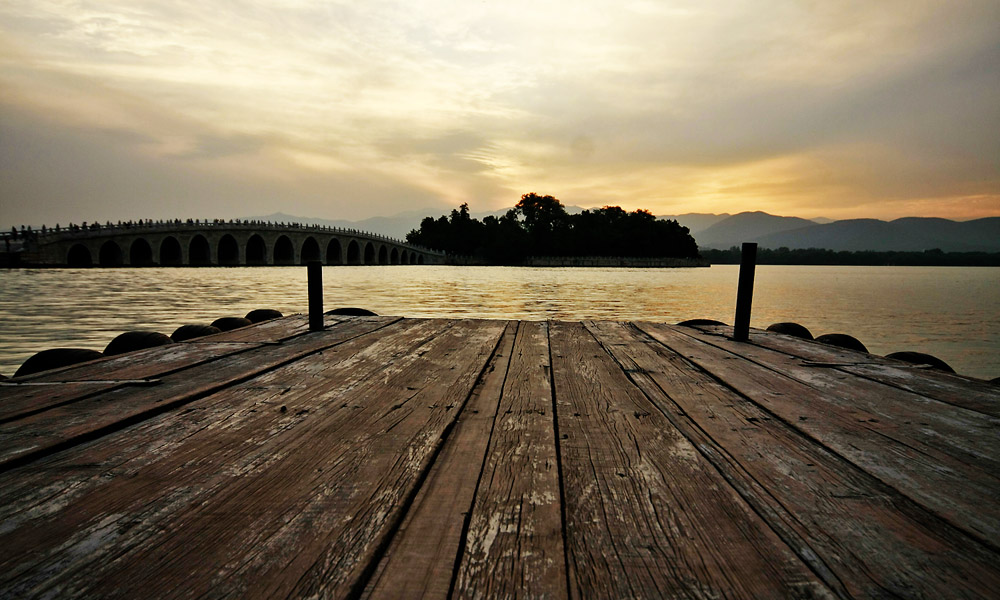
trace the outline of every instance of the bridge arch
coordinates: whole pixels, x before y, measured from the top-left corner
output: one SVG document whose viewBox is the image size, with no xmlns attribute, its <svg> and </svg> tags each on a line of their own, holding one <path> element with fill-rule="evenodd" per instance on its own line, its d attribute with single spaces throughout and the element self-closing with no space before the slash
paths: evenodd
<svg viewBox="0 0 1000 600">
<path fill-rule="evenodd" d="M 351 240 L 348 245 L 347 258 L 347 263 L 350 265 L 357 265 L 362 264 L 360 246 L 356 240 Z"/>
<path fill-rule="evenodd" d="M 189 265 L 206 265 L 211 264 L 211 252 L 209 244 L 206 238 L 203 235 L 197 234 L 191 238 L 189 245 Z"/>
<path fill-rule="evenodd" d="M 261 235 L 255 234 L 248 239 L 246 246 L 246 265 L 263 265 L 267 264 L 267 251 L 265 243 Z"/>
<path fill-rule="evenodd" d="M 101 247 L 99 251 L 99 265 L 102 267 L 117 267 L 123 265 L 123 255 L 121 247 L 113 240 L 107 240 Z"/>
<path fill-rule="evenodd" d="M 24 245 L 25 256 L 38 265 L 70 265 L 69 251 L 79 243 L 72 260 L 74 264 L 87 264 L 83 248 L 90 253 L 90 264 L 94 266 L 147 266 L 282 265 L 303 264 L 316 260 L 327 264 L 380 265 L 418 264 L 418 257 L 429 263 L 445 262 L 445 253 L 413 246 L 403 241 L 361 231 L 298 224 L 268 223 L 256 221 L 183 221 L 175 220 L 107 225 L 41 231 Z"/>
<path fill-rule="evenodd" d="M 129 251 L 129 262 L 130 266 L 150 266 L 154 265 L 152 248 L 146 239 L 140 237 L 136 239 L 131 243 Z"/>
<path fill-rule="evenodd" d="M 225 234 L 220 240 L 218 244 L 217 261 L 219 265 L 227 265 L 231 266 L 240 264 L 240 249 L 236 239 L 231 234 Z"/>
<path fill-rule="evenodd" d="M 83 243 L 77 243 L 70 248 L 67 255 L 67 263 L 69 267 L 89 267 L 93 265 L 93 259 L 90 251 Z"/>
<path fill-rule="evenodd" d="M 284 235 L 280 235 L 275 242 L 274 247 L 273 264 L 288 265 L 294 264 L 294 247 L 288 236 Z"/>
<path fill-rule="evenodd" d="M 338 238 L 331 238 L 327 246 L 326 259 L 326 264 L 338 265 L 343 264 L 342 247 Z"/>
<path fill-rule="evenodd" d="M 183 261 L 181 246 L 176 238 L 172 236 L 165 236 L 160 244 L 159 253 L 159 264 L 163 266 L 172 266 L 181 265 Z"/>
<path fill-rule="evenodd" d="M 321 251 L 318 243 L 314 237 L 310 236 L 305 239 L 302 245 L 300 253 L 300 262 L 305 265 L 311 261 L 322 261 Z"/>
<path fill-rule="evenodd" d="M 423 255 L 418 255 L 417 258 L 416 264 L 423 265 L 424 263 L 424 259 Z"/>
</svg>

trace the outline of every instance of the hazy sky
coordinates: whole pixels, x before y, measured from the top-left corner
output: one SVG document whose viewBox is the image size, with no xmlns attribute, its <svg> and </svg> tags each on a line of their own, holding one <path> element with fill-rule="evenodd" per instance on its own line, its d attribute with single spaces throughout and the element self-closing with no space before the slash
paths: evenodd
<svg viewBox="0 0 1000 600">
<path fill-rule="evenodd" d="M 383 0 L 188 1 L 144 0 L 4 0 L 0 5 L 0 223 L 33 223 L 173 217 L 240 217 L 280 211 L 306 216 L 355 219 L 428 207 L 450 208 L 466 200 L 475 211 L 510 206 L 526 191 L 554 195 L 567 204 L 649 209 L 658 214 L 755 210 L 807 217 L 1000 216 L 1000 3 L 996 0 L 527 1 Z"/>
</svg>

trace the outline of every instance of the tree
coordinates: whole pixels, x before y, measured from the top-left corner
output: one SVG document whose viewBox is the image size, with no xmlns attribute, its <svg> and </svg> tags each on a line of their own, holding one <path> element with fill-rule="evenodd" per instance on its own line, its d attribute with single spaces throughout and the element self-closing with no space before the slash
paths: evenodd
<svg viewBox="0 0 1000 600">
<path fill-rule="evenodd" d="M 530 193 L 522 196 L 515 208 L 524 218 L 524 227 L 528 235 L 531 253 L 537 255 L 551 255 L 564 246 L 569 228 L 569 217 L 560 201 L 551 195 L 540 196 L 535 193 Z"/>
<path fill-rule="evenodd" d="M 593 211 L 587 210 L 578 215 L 569 215 L 559 200 L 552 196 L 530 193 L 522 196 L 517 205 L 500 218 L 489 216 L 481 222 L 470 216 L 467 203 L 437 219 L 426 217 L 418 230 L 410 231 L 406 241 L 460 255 L 475 256 L 492 264 L 520 264 L 527 256 L 594 256 L 694 258 L 698 256 L 697 245 L 688 230 L 674 221 L 659 220 L 645 209 L 628 212 L 617 206 L 607 206 Z"/>
</svg>

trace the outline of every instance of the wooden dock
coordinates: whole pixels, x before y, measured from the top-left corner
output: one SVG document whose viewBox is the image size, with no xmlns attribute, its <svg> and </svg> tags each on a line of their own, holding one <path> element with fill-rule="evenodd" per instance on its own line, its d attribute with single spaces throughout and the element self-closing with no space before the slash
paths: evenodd
<svg viewBox="0 0 1000 600">
<path fill-rule="evenodd" d="M 0 598 L 507 598 L 996 598 L 1000 592 L 1000 390 L 990 384 L 775 334 L 752 330 L 748 344 L 728 340 L 729 329 L 624 322 L 534 322 L 327 316 L 324 331 L 309 333 L 306 316 L 293 316 L 201 339 L 118 356 L 0 384 Z"/>
</svg>

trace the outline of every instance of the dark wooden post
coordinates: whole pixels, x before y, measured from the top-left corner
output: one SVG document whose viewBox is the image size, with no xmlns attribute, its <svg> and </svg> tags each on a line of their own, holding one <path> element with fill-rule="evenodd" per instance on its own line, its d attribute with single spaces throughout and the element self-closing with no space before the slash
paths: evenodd
<svg viewBox="0 0 1000 600">
<path fill-rule="evenodd" d="M 742 250 L 738 284 L 738 289 L 733 339 L 737 341 L 749 341 L 749 329 L 757 249 L 757 243 L 748 242 L 742 244 Z"/>
<path fill-rule="evenodd" d="M 307 263 L 309 318 L 309 327 L 310 331 L 320 331 L 324 329 L 323 320 L 323 294 L 322 271 L 322 261 L 311 261 Z"/>
</svg>

